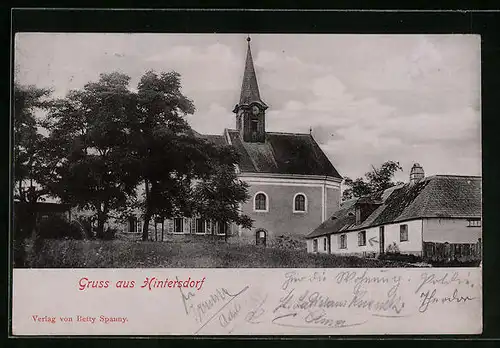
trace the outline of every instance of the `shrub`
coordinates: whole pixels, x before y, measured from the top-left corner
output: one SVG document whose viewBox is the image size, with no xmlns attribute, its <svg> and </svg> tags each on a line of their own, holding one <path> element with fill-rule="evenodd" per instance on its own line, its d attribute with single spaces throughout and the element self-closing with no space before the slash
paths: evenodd
<svg viewBox="0 0 500 348">
<path fill-rule="evenodd" d="M 400 252 L 398 245 L 397 246 L 396 242 L 391 243 L 393 244 L 388 245 L 386 249 L 386 253 L 391 254 L 399 254 Z"/>
<path fill-rule="evenodd" d="M 76 221 L 72 221 L 70 224 L 69 236 L 67 237 L 74 239 L 84 239 L 86 238 L 86 234 L 82 226 Z"/>
<path fill-rule="evenodd" d="M 291 250 L 306 250 L 306 245 L 305 241 L 300 239 L 294 238 L 289 236 L 281 235 L 272 240 L 271 244 L 270 246 L 274 248 L 280 249 Z"/>
<path fill-rule="evenodd" d="M 422 257 L 411 254 L 403 254 L 398 252 L 395 252 L 391 253 L 387 253 L 379 255 L 379 259 L 381 260 L 394 261 L 406 262 L 411 263 L 415 263 L 422 262 Z"/>
<path fill-rule="evenodd" d="M 101 239 L 106 240 L 111 240 L 115 239 L 118 233 L 118 229 L 109 227 L 104 230 L 103 238 Z"/>
<path fill-rule="evenodd" d="M 481 260 L 468 260 L 462 261 L 454 259 L 450 260 L 437 260 L 427 261 L 434 267 L 479 267 L 481 262 Z"/>
<path fill-rule="evenodd" d="M 58 215 L 49 215 L 46 219 L 42 220 L 39 227 L 39 237 L 43 239 L 60 239 L 64 238 L 77 239 L 83 239 L 84 234 L 79 226 L 75 223 L 69 223 L 65 218 Z"/>
<path fill-rule="evenodd" d="M 75 220 L 81 225 L 87 239 L 91 239 L 94 238 L 94 234 L 92 230 L 92 228 L 91 219 L 89 218 L 82 217 Z"/>
</svg>

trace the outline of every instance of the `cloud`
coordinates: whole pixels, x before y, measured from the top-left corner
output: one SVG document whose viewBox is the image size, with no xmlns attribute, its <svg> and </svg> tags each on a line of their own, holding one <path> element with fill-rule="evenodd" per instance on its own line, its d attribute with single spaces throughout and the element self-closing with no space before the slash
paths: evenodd
<svg viewBox="0 0 500 348">
<path fill-rule="evenodd" d="M 384 122 L 381 135 L 394 134 L 412 144 L 424 143 L 432 141 L 440 141 L 444 142 L 452 140 L 462 140 L 473 139 L 479 143 L 479 134 L 480 120 L 476 111 L 470 108 L 466 108 L 459 110 L 453 110 L 443 113 L 425 113 L 409 115 L 400 117 L 396 116 L 389 119 Z"/>
<path fill-rule="evenodd" d="M 304 88 L 304 82 L 320 75 L 325 74 L 332 70 L 330 66 L 309 62 L 305 62 L 297 57 L 281 52 L 263 50 L 258 52 L 256 59 L 254 61 L 257 74 L 264 93 L 268 87 L 271 90 L 282 90 L 289 91 L 300 90 Z"/>
<path fill-rule="evenodd" d="M 447 159 L 456 161 L 453 167 L 458 168 L 453 174 L 462 173 L 478 174 L 480 170 L 477 159 L 480 154 L 480 142 L 479 131 L 480 121 L 477 111 L 471 108 L 465 108 L 439 113 L 413 113 L 409 110 L 401 110 L 393 106 L 384 104 L 375 98 L 356 98 L 354 92 L 348 90 L 339 78 L 331 74 L 313 80 L 308 85 L 313 97 L 310 101 L 288 100 L 281 109 L 268 111 L 268 128 L 274 130 L 282 130 L 283 124 L 287 124 L 287 131 L 307 133 L 311 127 L 315 138 L 342 174 L 356 177 L 361 176 L 373 166 L 377 166 L 388 160 L 400 161 L 408 170 L 415 161 L 427 166 L 431 173 L 449 173 L 450 164 Z M 406 178 L 398 174 L 400 180 Z"/>
<path fill-rule="evenodd" d="M 393 107 L 379 103 L 375 98 L 356 99 L 354 95 L 349 93 L 343 83 L 335 76 L 331 74 L 313 80 L 307 86 L 313 97 L 307 101 L 289 100 L 282 109 L 269 111 L 267 120 L 270 129 L 277 130 L 282 124 L 287 123 L 289 131 L 306 132 L 312 127 L 319 142 L 323 143 L 329 140 L 331 136 L 336 134 L 344 137 L 348 134 L 341 131 L 357 124 L 361 124 L 368 128 L 391 116 L 394 111 Z"/>
<path fill-rule="evenodd" d="M 145 59 L 145 62 L 149 63 L 158 68 L 167 67 L 180 73 L 183 79 L 185 92 L 202 91 L 221 91 L 235 89 L 235 76 L 242 74 L 242 63 L 237 60 L 235 55 L 230 47 L 217 43 L 203 47 L 186 46 L 184 45 L 170 47 Z"/>
<path fill-rule="evenodd" d="M 193 115 L 188 116 L 188 121 L 193 128 L 197 131 L 201 133 L 208 134 L 221 134 L 225 128 L 234 128 L 235 124 L 235 117 L 233 113 L 229 110 L 216 103 L 212 103 L 207 110 L 203 110 L 202 112 L 198 112 Z"/>
<path fill-rule="evenodd" d="M 424 80 L 432 79 L 432 75 L 437 74 L 447 74 L 448 71 L 443 64 L 443 58 L 440 52 L 431 41 L 421 37 L 413 47 L 406 51 L 400 51 L 392 55 L 380 64 L 379 68 L 361 71 L 363 77 L 359 80 L 368 87 L 375 90 L 391 90 L 396 89 L 401 90 L 408 90 L 416 88 L 418 84 Z"/>
<path fill-rule="evenodd" d="M 273 131 L 308 133 L 312 127 L 314 136 L 341 174 L 356 177 L 387 160 L 399 160 L 408 171 L 414 161 L 420 162 L 427 173 L 479 174 L 481 170 L 480 133 L 480 37 L 468 35 L 253 35 L 252 50 L 262 98 L 270 107 L 267 112 L 267 129 Z M 16 34 L 15 63 L 19 68 L 18 78 L 21 82 L 54 88 L 57 95 L 62 96 L 71 88 L 81 88 L 88 81 L 97 80 L 99 73 L 119 70 L 131 76 L 133 87 L 145 71 L 152 69 L 158 72 L 174 70 L 181 74 L 184 93 L 195 102 L 197 113 L 187 118 L 196 131 L 220 135 L 225 127 L 235 128 L 235 118 L 231 111 L 239 96 L 247 45 L 242 35 L 154 34 Z M 401 173 L 401 178 L 406 180 L 407 173 Z"/>
</svg>

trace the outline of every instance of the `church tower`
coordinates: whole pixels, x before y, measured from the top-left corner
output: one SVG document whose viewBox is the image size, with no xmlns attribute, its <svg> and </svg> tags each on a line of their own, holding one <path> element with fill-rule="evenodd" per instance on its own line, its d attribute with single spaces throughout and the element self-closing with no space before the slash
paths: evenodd
<svg viewBox="0 0 500 348">
<path fill-rule="evenodd" d="M 251 52 L 250 43 L 251 40 L 249 36 L 247 39 L 247 53 L 239 104 L 238 102 L 233 111 L 236 115 L 236 127 L 240 134 L 244 142 L 265 142 L 265 112 L 268 106 L 261 100 Z"/>
</svg>

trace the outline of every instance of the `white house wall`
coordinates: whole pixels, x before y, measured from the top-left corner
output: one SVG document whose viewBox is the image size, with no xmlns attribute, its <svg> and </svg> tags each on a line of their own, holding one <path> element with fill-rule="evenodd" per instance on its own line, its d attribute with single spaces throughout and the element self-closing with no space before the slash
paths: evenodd
<svg viewBox="0 0 500 348">
<path fill-rule="evenodd" d="M 418 254 L 422 252 L 422 220 L 414 220 L 401 223 L 391 224 L 384 226 L 384 233 L 385 237 L 384 250 L 387 250 L 387 247 L 395 242 L 400 252 L 407 253 Z M 329 236 L 331 243 L 331 254 L 358 254 L 363 255 L 364 253 L 369 254 L 376 254 L 380 253 L 379 226 L 366 229 L 366 245 L 362 246 L 358 246 L 358 233 L 362 231 L 347 232 L 347 248 L 340 249 L 340 234 L 334 234 Z M 400 225 L 404 224 L 408 225 L 408 241 L 400 242 Z M 318 241 L 318 253 L 324 253 L 323 246 L 324 240 L 324 236 L 316 238 Z M 313 239 L 307 241 L 307 252 L 313 252 Z"/>
<path fill-rule="evenodd" d="M 435 218 L 431 219 L 424 219 L 424 242 L 437 242 L 460 243 L 472 244 L 477 243 L 479 238 L 481 238 L 482 228 L 480 227 L 469 227 L 468 219 L 440 219 Z"/>
<path fill-rule="evenodd" d="M 312 253 L 313 251 L 313 239 L 307 239 L 306 241 L 306 245 L 307 251 L 308 253 Z"/>
<path fill-rule="evenodd" d="M 413 253 L 417 254 L 422 252 L 422 220 L 405 221 L 407 222 L 385 225 L 385 250 L 387 247 L 395 242 L 398 247 L 400 252 L 405 253 Z M 407 223 L 408 227 L 408 241 L 402 242 L 400 240 L 400 226 Z M 377 229 L 378 232 L 378 226 Z"/>
<path fill-rule="evenodd" d="M 326 236 L 319 238 L 318 245 L 318 253 L 324 254 L 328 254 L 329 253 L 328 246 L 328 237 Z"/>
<path fill-rule="evenodd" d="M 379 252 L 379 244 L 375 242 L 370 243 L 369 240 L 372 239 L 378 241 L 379 235 L 378 228 L 366 229 L 366 246 L 358 246 L 358 233 L 361 231 L 357 231 L 346 233 L 347 237 L 347 248 L 341 249 L 340 246 L 340 234 L 335 234 L 330 236 L 332 249 L 332 254 L 361 254 L 365 252 L 372 253 L 372 252 L 377 253 Z"/>
<path fill-rule="evenodd" d="M 329 253 L 328 246 L 328 236 L 323 236 L 316 238 L 318 241 L 318 248 L 317 253 L 323 254 L 327 254 Z M 312 253 L 314 252 L 313 247 L 313 239 L 308 239 L 306 242 L 307 248 L 307 252 Z"/>
</svg>

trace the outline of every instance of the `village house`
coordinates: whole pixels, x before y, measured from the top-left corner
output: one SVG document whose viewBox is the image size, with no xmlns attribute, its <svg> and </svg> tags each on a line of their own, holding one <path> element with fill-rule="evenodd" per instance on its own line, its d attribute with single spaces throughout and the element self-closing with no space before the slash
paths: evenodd
<svg viewBox="0 0 500 348">
<path fill-rule="evenodd" d="M 307 252 L 312 253 L 355 255 L 372 257 L 389 252 L 396 252 L 430 258 L 441 255 L 466 257 L 480 254 L 481 240 L 481 177 L 474 176 L 440 175 L 425 177 L 423 169 L 419 164 L 414 164 L 411 170 L 409 182 L 366 197 L 352 199 L 342 203 L 341 208 L 315 229 L 307 237 Z"/>
<path fill-rule="evenodd" d="M 340 186 L 343 179 L 310 133 L 302 134 L 294 133 L 270 132 L 266 131 L 266 111 L 269 107 L 261 98 L 252 56 L 249 37 L 248 39 L 247 52 L 239 103 L 234 107 L 236 129 L 227 129 L 220 135 L 196 134 L 214 143 L 232 145 L 241 156 L 239 165 L 236 169 L 239 179 L 248 183 L 250 199 L 241 206 L 241 211 L 254 220 L 253 228 L 249 230 L 234 226 L 224 226 L 216 222 L 205 221 L 202 217 L 196 218 L 180 217 L 158 222 L 161 226 L 153 231 L 152 240 L 165 240 L 181 234 L 190 238 L 195 235 L 215 235 L 224 236 L 226 232 L 240 242 L 268 245 L 270 241 L 279 236 L 289 236 L 303 241 L 305 248 L 305 235 L 338 209 L 340 204 Z M 139 234 L 142 224 L 139 216 L 131 216 L 126 231 Z"/>
</svg>

